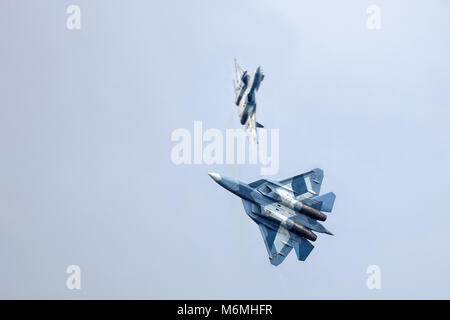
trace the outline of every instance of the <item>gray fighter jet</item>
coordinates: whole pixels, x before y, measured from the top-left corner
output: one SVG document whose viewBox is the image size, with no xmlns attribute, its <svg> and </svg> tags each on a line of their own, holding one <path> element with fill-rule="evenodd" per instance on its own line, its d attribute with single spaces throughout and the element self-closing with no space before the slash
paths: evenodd
<svg viewBox="0 0 450 320">
<path fill-rule="evenodd" d="M 253 141 L 258 142 L 256 127 L 260 128 L 264 127 L 256 121 L 256 94 L 264 77 L 261 67 L 258 67 L 254 73 L 250 74 L 241 68 L 235 58 L 236 80 L 233 82 L 236 96 L 235 103 L 238 107 L 238 115 L 240 119 L 240 123 L 245 126 L 248 137 L 253 139 Z"/>
<path fill-rule="evenodd" d="M 218 184 L 241 198 L 247 215 L 258 224 L 268 252 L 270 261 L 275 266 L 281 264 L 293 247 L 296 252 L 298 260 L 305 261 L 314 247 L 310 241 L 314 241 L 318 238 L 314 232 L 333 234 L 318 221 L 325 221 L 327 217 L 322 211 L 331 213 L 336 195 L 331 192 L 319 196 L 324 171 L 318 168 L 308 172 L 277 182 L 263 179 L 247 184 L 231 179 L 223 177 L 216 173 L 208 173 Z"/>
</svg>

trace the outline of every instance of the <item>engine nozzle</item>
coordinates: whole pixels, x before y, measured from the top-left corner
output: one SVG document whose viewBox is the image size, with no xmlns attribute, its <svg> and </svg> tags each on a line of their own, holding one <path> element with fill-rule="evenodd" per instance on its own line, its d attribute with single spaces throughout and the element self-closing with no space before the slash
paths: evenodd
<svg viewBox="0 0 450 320">
<path fill-rule="evenodd" d="M 306 205 L 300 202 L 297 202 L 295 205 L 295 209 L 300 212 L 316 220 L 323 221 L 327 220 L 327 216 L 322 212 L 321 211 Z"/>
</svg>

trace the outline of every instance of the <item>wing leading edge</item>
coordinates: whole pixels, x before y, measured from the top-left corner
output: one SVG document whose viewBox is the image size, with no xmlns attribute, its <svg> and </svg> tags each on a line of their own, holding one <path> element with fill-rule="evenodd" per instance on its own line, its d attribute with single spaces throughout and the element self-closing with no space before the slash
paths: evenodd
<svg viewBox="0 0 450 320">
<path fill-rule="evenodd" d="M 307 198 L 311 197 L 316 196 L 320 193 L 321 186 L 323 179 L 323 170 L 317 168 L 310 171 L 293 177 L 282 180 L 280 182 L 281 185 L 286 188 L 293 191 L 297 199 Z"/>
</svg>

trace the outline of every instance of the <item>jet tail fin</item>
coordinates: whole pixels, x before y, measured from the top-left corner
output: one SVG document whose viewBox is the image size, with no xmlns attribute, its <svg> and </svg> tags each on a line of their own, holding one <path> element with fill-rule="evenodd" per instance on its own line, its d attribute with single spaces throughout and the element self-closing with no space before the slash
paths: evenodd
<svg viewBox="0 0 450 320">
<path fill-rule="evenodd" d="M 264 126 L 258 122 L 256 122 L 256 127 L 259 128 L 264 128 Z"/>
<path fill-rule="evenodd" d="M 303 261 L 307 260 L 306 259 L 314 248 L 314 246 L 307 240 L 303 238 L 302 237 L 301 242 L 294 241 L 294 247 L 298 260 Z"/>
</svg>

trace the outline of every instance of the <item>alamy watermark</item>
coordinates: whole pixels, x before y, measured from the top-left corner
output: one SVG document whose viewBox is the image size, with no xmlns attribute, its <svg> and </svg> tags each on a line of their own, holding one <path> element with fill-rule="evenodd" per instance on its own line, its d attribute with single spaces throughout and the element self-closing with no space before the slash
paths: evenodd
<svg viewBox="0 0 450 320">
<path fill-rule="evenodd" d="M 269 129 L 258 129 L 259 143 L 249 142 L 246 134 L 243 129 L 226 129 L 224 136 L 221 130 L 214 128 L 210 128 L 203 132 L 203 125 L 202 121 L 194 121 L 193 130 L 193 135 L 188 129 L 182 128 L 175 129 L 171 135 L 171 141 L 176 142 L 171 151 L 171 160 L 175 165 L 204 164 L 210 165 L 215 164 L 261 164 L 260 175 L 273 175 L 278 173 L 279 167 L 279 129 L 270 129 L 270 151 L 269 148 Z"/>
<path fill-rule="evenodd" d="M 367 268 L 366 273 L 370 275 L 369 276 L 366 281 L 366 285 L 369 290 L 375 290 L 373 289 L 380 290 L 381 288 L 381 268 L 377 265 L 369 265 Z"/>
<path fill-rule="evenodd" d="M 66 10 L 66 13 L 69 14 L 66 21 L 66 25 L 67 29 L 72 30 L 77 30 L 81 29 L 81 10 L 79 6 L 77 5 L 69 5 Z"/>
<path fill-rule="evenodd" d="M 381 29 L 381 9 L 379 6 L 375 5 L 371 5 L 367 7 L 366 12 L 368 15 L 366 22 L 366 27 L 370 30 L 377 30 Z"/>
<path fill-rule="evenodd" d="M 77 289 L 77 290 L 81 289 L 81 268 L 77 265 L 69 265 L 66 270 L 66 274 L 70 274 L 66 281 L 66 287 L 70 290 Z"/>
</svg>

